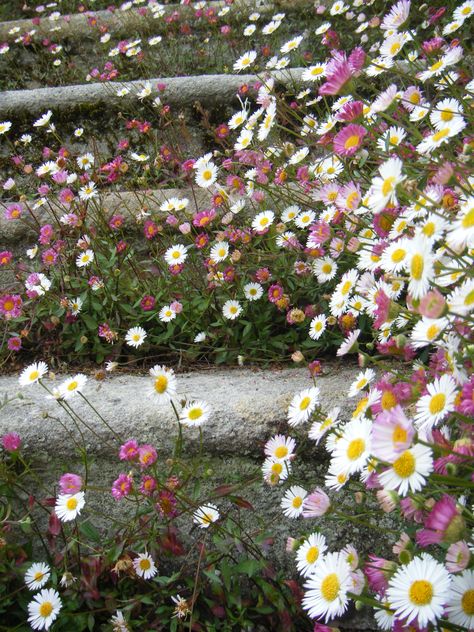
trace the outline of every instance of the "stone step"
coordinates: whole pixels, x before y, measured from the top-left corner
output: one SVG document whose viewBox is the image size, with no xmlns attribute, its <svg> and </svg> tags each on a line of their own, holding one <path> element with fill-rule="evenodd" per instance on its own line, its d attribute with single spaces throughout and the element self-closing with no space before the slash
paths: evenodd
<svg viewBox="0 0 474 632">
<path fill-rule="evenodd" d="M 283 518 L 280 504 L 282 488 L 265 485 L 259 475 L 265 440 L 276 433 L 288 434 L 287 409 L 293 395 L 312 384 L 306 368 L 260 370 L 248 369 L 198 371 L 191 374 L 177 374 L 178 394 L 176 401 L 185 396 L 190 400 L 203 397 L 213 410 L 212 416 L 202 428 L 202 453 L 198 429 L 183 428 L 182 460 L 189 464 L 191 458 L 197 458 L 207 473 L 202 480 L 200 496 L 203 502 L 211 498 L 223 511 L 230 507 L 229 500 L 213 491 L 220 485 L 238 483 L 256 476 L 256 481 L 237 493 L 252 503 L 254 509 L 242 511 L 240 517 L 245 528 L 254 531 L 264 523 L 275 539 L 268 556 L 290 574 L 295 575 L 294 555 L 285 551 L 286 537 L 294 537 L 318 528 L 326 535 L 330 549 L 335 550 L 351 542 L 362 553 L 373 549 L 373 534 L 348 524 L 337 529 L 325 518 L 297 521 Z M 50 489 L 65 471 L 84 474 L 83 464 L 74 448 L 83 441 L 75 425 L 55 400 L 45 398 L 46 393 L 39 384 L 21 390 L 16 376 L 0 377 L 0 401 L 6 394 L 10 398 L 20 391 L 23 399 L 15 399 L 0 411 L 0 434 L 13 431 L 20 434 L 26 459 L 32 458 L 41 481 Z M 174 442 L 177 435 L 177 422 L 169 404 L 159 404 L 153 396 L 150 376 L 111 375 L 103 382 L 88 381 L 83 393 L 123 441 L 133 437 L 141 443 L 151 443 L 156 447 L 160 462 L 173 457 Z M 100 530 L 108 531 L 111 516 L 122 520 L 127 515 L 128 503 L 114 501 L 106 491 L 121 472 L 127 471 L 126 465 L 118 459 L 119 442 L 87 404 L 78 396 L 69 404 L 90 426 L 82 428 L 89 461 L 89 485 L 92 489 L 86 492 L 86 506 L 81 518 L 90 517 Z M 346 395 L 348 385 L 359 371 L 355 363 L 345 362 L 327 362 L 327 374 L 318 378 L 323 408 L 340 405 L 343 419 L 347 419 L 350 413 Z M 313 449 L 307 461 L 295 461 L 294 470 L 301 484 L 311 490 L 317 485 L 322 485 L 327 465 L 324 449 Z M 353 612 L 338 623 L 341 629 L 359 632 L 377 629 L 370 612 Z M 63 379 L 59 377 L 45 382 L 50 389 Z M 30 489 L 28 493 L 45 494 L 39 489 Z M 353 498 L 347 491 L 346 502 L 351 503 Z"/>
<path fill-rule="evenodd" d="M 205 106 L 216 106 L 232 103 L 239 88 L 244 84 L 252 84 L 263 80 L 256 74 L 219 74 L 182 77 L 173 77 L 155 78 L 147 80 L 139 79 L 122 83 L 95 83 L 28 90 L 16 90 L 0 93 L 0 117 L 10 117 L 14 120 L 18 115 L 31 114 L 39 114 L 49 109 L 69 112 L 73 109 L 83 107 L 94 107 L 102 104 L 119 108 L 124 104 L 137 101 L 137 93 L 149 82 L 154 89 L 154 95 L 159 96 L 163 103 L 184 108 L 191 108 L 197 100 Z M 277 82 L 289 89 L 299 87 L 304 68 L 287 68 L 269 73 Z M 124 98 L 117 96 L 116 91 L 125 88 L 130 91 Z M 155 89 L 159 83 L 166 86 L 162 93 Z"/>
<path fill-rule="evenodd" d="M 73 39 L 81 39 L 90 35 L 91 29 L 99 25 L 106 28 L 111 35 L 128 35 L 134 31 L 146 31 L 151 30 L 158 33 L 166 27 L 165 19 L 172 14 L 177 14 L 179 22 L 193 19 L 197 15 L 192 2 L 191 6 L 181 5 L 177 3 L 166 5 L 163 9 L 163 14 L 155 19 L 150 8 L 145 12 L 140 8 L 133 7 L 126 11 L 119 9 L 113 12 L 108 10 L 91 11 L 68 15 L 62 15 L 54 19 L 45 18 L 22 19 L 5 22 L 0 22 L 0 42 L 12 42 L 21 34 L 34 31 L 33 38 L 39 40 L 44 37 L 54 37 L 56 42 L 66 38 Z M 227 22 L 236 22 L 256 9 L 262 15 L 267 15 L 278 10 L 278 4 L 267 0 L 237 0 L 234 4 L 229 6 L 229 11 L 225 17 Z M 206 3 L 204 11 L 210 9 L 216 14 L 224 7 L 228 6 L 225 0 L 211 0 Z M 293 0 L 287 9 L 303 4 L 302 0 Z"/>
<path fill-rule="evenodd" d="M 162 203 L 174 197 L 181 198 L 185 197 L 189 199 L 187 210 L 190 215 L 206 207 L 210 202 L 211 196 L 206 190 L 196 187 L 192 189 L 180 189 L 172 188 L 148 190 L 126 191 L 119 191 L 99 194 L 98 201 L 103 212 L 109 217 L 119 212 L 125 217 L 125 225 L 130 232 L 136 224 L 135 215 L 141 210 L 149 210 L 154 217 L 162 215 L 164 220 L 167 214 L 159 211 Z M 1 245 L 6 247 L 24 245 L 37 236 L 36 232 L 32 228 L 33 222 L 5 220 L 4 212 L 10 203 L 5 201 L 0 201 L 0 225 Z M 48 203 L 40 209 L 41 222 L 56 221 L 59 206 L 52 209 Z M 33 219 L 29 213 L 27 203 L 21 203 L 23 217 Z"/>
</svg>

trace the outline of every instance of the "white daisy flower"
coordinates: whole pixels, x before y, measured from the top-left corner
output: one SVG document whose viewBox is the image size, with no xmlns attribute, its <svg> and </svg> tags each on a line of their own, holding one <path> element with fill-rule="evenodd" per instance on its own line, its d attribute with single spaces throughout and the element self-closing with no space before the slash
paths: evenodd
<svg viewBox="0 0 474 632">
<path fill-rule="evenodd" d="M 87 153 L 77 157 L 76 161 L 78 166 L 78 167 L 85 171 L 89 170 L 94 164 L 94 157 L 91 153 Z M 76 131 L 75 134 L 76 136 Z M 79 136 L 81 135 L 80 133 Z"/>
<path fill-rule="evenodd" d="M 43 589 L 41 592 L 34 596 L 33 600 L 28 605 L 28 621 L 34 630 L 48 630 L 56 619 L 61 609 L 62 605 L 58 592 L 53 589 Z"/>
<path fill-rule="evenodd" d="M 297 426 L 307 421 L 311 416 L 319 402 L 320 390 L 316 386 L 302 391 L 294 396 L 290 404 L 288 411 L 288 422 L 290 426 Z"/>
<path fill-rule="evenodd" d="M 359 419 L 350 422 L 340 429 L 342 436 L 338 437 L 333 451 L 331 464 L 330 468 L 332 472 L 343 472 L 349 475 L 362 470 L 371 452 L 371 445 L 372 439 L 371 434 L 372 422 L 367 419 Z"/>
<path fill-rule="evenodd" d="M 298 548 L 296 558 L 296 563 L 298 571 L 302 576 L 307 577 L 313 573 L 318 563 L 320 563 L 327 548 L 326 539 L 321 533 L 311 533 L 305 540 L 302 545 Z"/>
<path fill-rule="evenodd" d="M 256 51 L 248 51 L 237 59 L 233 66 L 233 69 L 238 72 L 247 68 L 252 65 L 255 60 L 257 56 Z"/>
<path fill-rule="evenodd" d="M 194 512 L 193 517 L 193 521 L 201 528 L 208 528 L 210 525 L 218 520 L 220 516 L 217 506 L 211 503 L 207 503 L 209 504 L 202 505 Z"/>
<path fill-rule="evenodd" d="M 9 121 L 3 121 L 5 122 L 0 122 L 0 135 L 4 134 L 8 131 L 9 131 L 12 125 L 13 124 Z"/>
<path fill-rule="evenodd" d="M 449 322 L 448 318 L 431 319 L 423 317 L 414 327 L 411 333 L 411 345 L 415 348 L 421 348 L 430 344 L 435 344 L 436 341 L 446 328 Z"/>
<path fill-rule="evenodd" d="M 364 371 L 359 373 L 352 384 L 350 388 L 348 393 L 349 397 L 354 397 L 370 384 L 376 376 L 375 370 L 369 368 Z"/>
<path fill-rule="evenodd" d="M 76 266 L 80 268 L 83 267 L 87 267 L 88 265 L 94 261 L 94 252 L 90 249 L 88 249 L 78 255 L 76 259 Z"/>
<path fill-rule="evenodd" d="M 289 460 L 282 461 L 269 457 L 265 459 L 265 460 L 262 466 L 262 472 L 264 480 L 269 484 L 272 485 L 280 484 L 286 480 L 291 472 L 291 461 Z"/>
<path fill-rule="evenodd" d="M 222 313 L 225 319 L 233 320 L 236 319 L 242 312 L 242 307 L 238 301 L 234 300 L 229 300 L 224 303 L 222 309 Z"/>
<path fill-rule="evenodd" d="M 285 493 L 282 499 L 281 504 L 284 515 L 290 518 L 297 518 L 303 513 L 303 503 L 308 493 L 305 489 L 299 486 L 291 486 Z"/>
<path fill-rule="evenodd" d="M 147 335 L 146 331 L 141 327 L 137 326 L 129 329 L 126 334 L 125 338 L 125 342 L 130 346 L 137 348 L 143 344 Z"/>
<path fill-rule="evenodd" d="M 418 626 L 425 627 L 429 623 L 436 624 L 438 619 L 443 617 L 445 603 L 450 595 L 450 586 L 451 578 L 445 567 L 428 554 L 423 553 L 420 557 L 416 557 L 408 564 L 398 569 L 396 573 L 390 578 L 386 596 L 397 619 L 406 620 L 407 625 L 416 619 Z"/>
<path fill-rule="evenodd" d="M 385 489 L 398 491 L 400 496 L 406 496 L 409 491 L 415 493 L 419 491 L 424 487 L 426 478 L 433 470 L 433 455 L 430 448 L 421 444 L 415 444 L 409 449 L 401 453 L 391 465 L 391 467 L 378 475 L 380 482 Z"/>
<path fill-rule="evenodd" d="M 396 205 L 397 203 L 396 188 L 398 184 L 402 182 L 405 178 L 402 174 L 403 163 L 400 159 L 395 157 L 388 160 L 379 167 L 379 172 L 380 176 L 373 179 L 369 194 L 368 204 L 371 210 L 375 213 L 380 212 L 390 202 Z"/>
<path fill-rule="evenodd" d="M 318 340 L 324 332 L 326 328 L 326 317 L 324 314 L 320 314 L 312 319 L 309 329 L 309 334 L 310 338 L 314 340 Z"/>
<path fill-rule="evenodd" d="M 171 307 L 170 305 L 165 305 L 160 309 L 159 316 L 160 321 L 163 322 L 167 323 L 176 318 L 177 314 L 176 313 Z"/>
<path fill-rule="evenodd" d="M 308 433 L 308 437 L 313 440 L 318 444 L 328 431 L 337 423 L 340 412 L 340 407 L 333 407 L 327 414 L 323 421 L 317 421 L 312 424 L 310 429 Z"/>
<path fill-rule="evenodd" d="M 26 386 L 34 383 L 41 379 L 48 371 L 48 367 L 45 362 L 39 361 L 41 362 L 34 363 L 25 368 L 22 372 L 19 377 L 19 382 L 21 386 Z"/>
<path fill-rule="evenodd" d="M 133 561 L 133 566 L 137 575 L 142 578 L 146 580 L 153 578 L 157 573 L 157 568 L 153 559 L 151 555 L 147 553 L 143 553 L 138 555 Z"/>
<path fill-rule="evenodd" d="M 183 407 L 179 416 L 179 421 L 184 425 L 190 427 L 198 427 L 207 422 L 211 414 L 211 408 L 204 400 L 197 400 L 188 403 Z"/>
<path fill-rule="evenodd" d="M 170 368 L 160 365 L 156 365 L 149 370 L 150 375 L 153 379 L 153 386 L 151 392 L 151 394 L 158 398 L 158 400 L 162 399 L 167 401 L 176 396 L 177 383 L 174 371 Z"/>
<path fill-rule="evenodd" d="M 164 255 L 164 259 L 169 266 L 182 264 L 186 259 L 188 255 L 187 252 L 187 247 L 180 244 L 177 244 L 167 249 Z"/>
<path fill-rule="evenodd" d="M 315 260 L 312 264 L 313 273 L 315 274 L 317 278 L 319 283 L 324 283 L 334 278 L 337 271 L 337 266 L 336 262 L 329 257 L 324 257 Z"/>
<path fill-rule="evenodd" d="M 261 298 L 263 294 L 263 288 L 258 282 L 252 282 L 245 285 L 243 289 L 245 298 L 251 301 L 255 301 Z"/>
<path fill-rule="evenodd" d="M 455 409 L 455 403 L 458 390 L 456 384 L 450 375 L 444 374 L 426 386 L 427 393 L 418 399 L 416 406 L 415 423 L 418 429 L 424 433 L 429 432 L 433 426 L 437 425 L 444 420 L 447 415 Z"/>
<path fill-rule="evenodd" d="M 85 504 L 85 493 L 81 491 L 74 494 L 61 494 L 57 496 L 55 507 L 55 513 L 62 522 L 67 522 L 75 519 L 81 512 Z"/>
<path fill-rule="evenodd" d="M 202 188 L 208 188 L 217 181 L 217 168 L 215 164 L 209 161 L 204 163 L 203 165 L 196 168 L 195 164 L 196 174 L 195 178 L 196 184 Z"/>
<path fill-rule="evenodd" d="M 472 569 L 463 571 L 460 575 L 454 576 L 450 587 L 449 597 L 446 605 L 446 609 L 449 621 L 465 629 L 470 630 L 474 628 L 474 571 Z"/>
<path fill-rule="evenodd" d="M 266 456 L 276 461 L 284 461 L 291 460 L 293 456 L 296 444 L 293 438 L 282 435 L 275 435 L 266 442 L 264 451 Z"/>
<path fill-rule="evenodd" d="M 223 261 L 228 257 L 229 253 L 229 246 L 228 242 L 224 241 L 217 242 L 211 249 L 210 255 L 211 260 L 216 263 L 219 263 Z"/>
<path fill-rule="evenodd" d="M 40 562 L 32 564 L 25 574 L 25 583 L 30 590 L 37 590 L 41 588 L 46 584 L 50 577 L 51 573 L 50 567 L 45 563 Z"/>
<path fill-rule="evenodd" d="M 275 215 L 273 211 L 269 210 L 258 213 L 255 217 L 252 222 L 252 229 L 258 233 L 263 231 L 267 229 L 274 221 Z"/>
<path fill-rule="evenodd" d="M 87 381 L 87 377 L 83 374 L 77 374 L 73 377 L 69 378 L 62 383 L 58 388 L 59 393 L 61 399 L 68 400 L 74 397 L 76 393 L 81 393 Z"/>
<path fill-rule="evenodd" d="M 312 619 L 317 618 L 327 621 L 335 617 L 339 617 L 346 611 L 348 604 L 347 592 L 352 588 L 349 565 L 341 553 L 332 552 L 326 554 L 316 567 L 313 573 L 305 584 L 305 595 L 302 601 L 302 605 Z"/>
</svg>

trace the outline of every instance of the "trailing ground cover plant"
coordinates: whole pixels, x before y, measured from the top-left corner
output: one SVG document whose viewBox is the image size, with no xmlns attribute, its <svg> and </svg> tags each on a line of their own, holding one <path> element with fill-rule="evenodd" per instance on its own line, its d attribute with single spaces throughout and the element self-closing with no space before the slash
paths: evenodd
<svg viewBox="0 0 474 632">
<path fill-rule="evenodd" d="M 56 400 L 77 432 L 70 434 L 71 448 L 79 459 L 77 467 L 60 475 L 52 490 L 40 482 L 42 468 L 29 461 L 20 436 L 14 432 L 1 436 L 0 488 L 2 493 L 1 533 L 2 537 L 0 604 L 1 621 L 5 629 L 30 629 L 45 630 L 126 630 L 139 629 L 172 630 L 252 630 L 257 623 L 272 629 L 297 630 L 298 622 L 305 623 L 295 597 L 298 592 L 270 562 L 272 537 L 262 528 L 243 529 L 244 514 L 256 511 L 243 494 L 260 479 L 257 467 L 249 476 L 214 486 L 212 467 L 207 460 L 201 430 L 214 412 L 204 400 L 180 399 L 178 379 L 170 368 L 156 364 L 150 371 L 150 386 L 144 394 L 159 404 L 171 406 L 176 416 L 176 438 L 173 452 L 168 453 L 160 446 L 121 437 L 88 399 L 89 384 L 85 374 L 76 374 L 58 384 L 47 379 L 48 366 L 42 361 L 26 366 L 18 381 L 23 388 L 43 388 L 46 398 Z M 91 477 L 91 462 L 86 445 L 97 433 L 90 419 L 97 416 L 109 434 L 107 449 L 116 453 L 117 478 Z M 194 460 L 187 454 L 190 443 L 201 445 Z M 87 414 L 77 412 L 76 400 L 87 403 Z M 1 406 L 7 408 L 11 400 L 6 397 Z"/>
<path fill-rule="evenodd" d="M 37 241 L 20 263 L 7 249 L 0 258 L 5 269 L 13 269 L 21 283 L 2 295 L 6 357 L 48 343 L 52 357 L 63 349 L 124 362 L 133 353 L 150 359 L 165 347 L 200 355 L 211 349 L 218 361 L 249 355 L 307 361 L 313 382 L 294 396 L 288 411 L 288 432 L 271 437 L 266 446 L 262 474 L 289 522 L 288 549 L 295 552 L 295 570 L 302 575 L 303 607 L 316 631 L 327 631 L 353 604 L 371 607 L 380 630 L 468 630 L 474 628 L 473 515 L 473 339 L 474 280 L 472 274 L 474 232 L 471 125 L 474 90 L 470 69 L 469 31 L 474 5 L 470 0 L 433 7 L 402 0 L 394 4 L 355 1 L 314 7 L 320 21 L 315 31 L 297 32 L 271 52 L 249 46 L 234 62 L 233 72 L 258 72 L 258 81 L 239 88 L 240 108 L 223 121 L 215 112 L 201 112 L 216 149 L 203 155 L 178 157 L 176 149 L 158 144 L 152 130 L 174 118 L 166 103 L 166 86 L 145 84 L 135 97 L 150 113 L 149 118 L 127 117 L 116 155 L 105 159 L 95 150 L 75 152 L 48 111 L 20 136 L 10 121 L 1 123 L 0 132 L 12 148 L 12 174 L 5 183 L 7 220 L 36 224 Z M 339 409 L 321 410 L 317 375 L 324 371 L 322 350 L 359 359 L 360 372 L 346 392 L 354 404 L 351 419 L 341 418 Z M 321 515 L 339 524 L 353 521 L 376 530 L 385 513 L 394 519 L 389 553 L 364 556 L 350 541 L 331 551 L 317 524 Z M 191 193 L 174 193 L 158 204 L 151 194 L 141 198 L 141 209 L 108 214 L 101 193 L 119 184 L 125 188 L 129 171 L 141 174 L 149 188 L 179 183 Z M 325 446 L 330 458 L 326 477 L 308 488 L 295 473 L 294 463 L 308 442 Z M 309 40 L 319 53 L 301 73 L 301 86 L 285 90 L 267 71 L 287 68 Z M 255 13 L 244 27 L 271 38 L 286 20 L 283 11 L 264 21 Z M 292 538 L 291 521 L 298 518 L 308 525 L 305 538 Z M 338 492 L 349 494 L 365 511 L 344 510 Z M 46 367 L 29 366 L 21 381 L 35 381 Z M 59 402 L 68 403 L 68 384 L 56 393 Z M 132 243 L 130 220 L 143 237 Z M 57 608 L 56 595 L 47 594 L 53 613 Z M 116 493 L 129 484 L 125 472 Z M 218 509 L 206 505 L 210 522 Z M 69 383 L 80 389 L 82 377 Z"/>
</svg>

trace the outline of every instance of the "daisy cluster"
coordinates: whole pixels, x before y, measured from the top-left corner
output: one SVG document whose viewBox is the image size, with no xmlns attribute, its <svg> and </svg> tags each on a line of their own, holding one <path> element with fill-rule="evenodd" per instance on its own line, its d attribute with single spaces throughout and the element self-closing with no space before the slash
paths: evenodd
<svg viewBox="0 0 474 632">
<path fill-rule="evenodd" d="M 153 444 L 141 444 L 133 438 L 122 442 L 118 451 L 118 458 L 129 470 L 119 474 L 112 484 L 110 490 L 111 496 L 116 502 L 125 500 L 142 505 L 142 512 L 148 511 L 168 528 L 174 518 L 189 513 L 191 523 L 204 531 L 222 518 L 218 506 L 212 502 L 196 503 L 185 494 L 185 483 L 172 468 L 168 470 L 169 463 L 159 459 L 158 451 Z M 175 414 L 179 429 L 179 436 L 175 456 L 180 457 L 181 428 L 201 428 L 212 416 L 212 409 L 205 400 L 185 399 L 177 400 L 177 379 L 173 370 L 165 366 L 157 365 L 150 369 L 150 384 L 147 396 L 153 398 L 157 404 L 170 404 Z M 47 392 L 46 398 L 55 400 L 79 422 L 83 419 L 72 407 L 71 399 L 79 396 L 98 414 L 83 392 L 87 381 L 86 376 L 79 374 L 67 379 L 57 387 L 49 385 L 47 363 L 36 362 L 23 369 L 18 382 L 23 387 L 41 385 Z M 61 523 L 77 523 L 86 504 L 83 478 L 75 473 L 67 472 L 60 477 L 54 508 L 49 517 L 48 536 L 53 542 L 62 531 Z M 42 589 L 28 606 L 29 616 L 28 620 L 33 629 L 48 630 L 58 616 L 62 606 L 60 595 L 56 589 Z M 159 573 L 155 556 L 147 550 L 147 544 L 144 537 L 139 537 L 135 546 L 146 549 L 141 552 L 133 551 L 132 558 L 125 556 L 113 569 L 117 574 L 126 570 L 129 575 L 144 580 L 151 580 Z M 25 574 L 25 583 L 30 590 L 41 590 L 52 577 L 50 565 L 38 561 L 29 567 Z M 6 453 L 18 457 L 22 442 L 18 433 L 10 433 L 2 437 L 1 444 Z M 189 602 L 178 595 L 172 598 L 175 605 L 174 617 L 185 618 L 190 614 Z M 60 587 L 68 589 L 79 580 L 68 569 L 66 555 Z M 127 623 L 119 610 L 111 619 L 114 629 L 128 630 Z M 182 554 L 183 549 L 176 539 L 173 550 L 174 554 Z M 99 415 L 100 419 L 115 436 L 112 427 Z M 148 543 L 156 552 L 157 546 L 152 537 Z M 85 425 L 90 431 L 90 427 L 85 421 Z M 90 593 L 99 596 L 99 592 Z"/>
</svg>

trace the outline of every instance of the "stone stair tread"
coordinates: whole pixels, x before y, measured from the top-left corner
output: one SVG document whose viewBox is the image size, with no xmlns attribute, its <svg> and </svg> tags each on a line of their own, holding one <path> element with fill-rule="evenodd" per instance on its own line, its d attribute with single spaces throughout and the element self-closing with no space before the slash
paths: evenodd
<svg viewBox="0 0 474 632">
<path fill-rule="evenodd" d="M 84 104 L 92 106 L 104 102 L 118 105 L 129 99 L 137 100 L 136 94 L 145 84 L 150 83 L 152 87 L 164 83 L 166 87 L 163 93 L 156 93 L 164 102 L 171 105 L 192 106 L 197 100 L 205 105 L 220 102 L 228 103 L 242 84 L 262 81 L 262 77 L 254 74 L 215 74 L 213 75 L 197 75 L 181 77 L 172 77 L 141 79 L 125 82 L 93 83 L 27 90 L 13 90 L 0 93 L 0 116 L 7 116 L 22 112 L 39 113 L 53 108 L 64 109 Z M 299 84 L 304 68 L 287 68 L 267 73 L 278 82 L 286 84 Z M 123 97 L 118 97 L 116 93 L 120 88 L 128 88 L 131 92 Z"/>
</svg>

